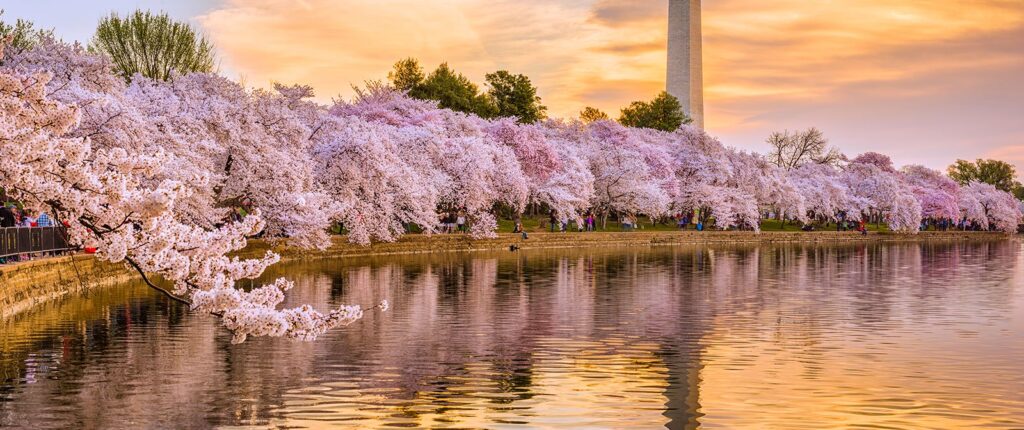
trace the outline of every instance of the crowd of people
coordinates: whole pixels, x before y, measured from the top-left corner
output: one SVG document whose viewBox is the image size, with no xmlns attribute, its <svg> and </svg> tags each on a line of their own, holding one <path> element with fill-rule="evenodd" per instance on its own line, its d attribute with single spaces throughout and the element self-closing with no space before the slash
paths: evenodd
<svg viewBox="0 0 1024 430">
<path fill-rule="evenodd" d="M 565 232 L 574 229 L 580 232 L 585 232 L 596 231 L 596 217 L 592 212 L 588 212 L 578 219 L 568 218 L 560 218 L 555 210 L 549 211 L 548 223 L 548 227 L 551 232 Z M 523 232 L 523 227 L 521 218 L 516 217 L 513 232 L 518 233 Z"/>
<path fill-rule="evenodd" d="M 460 211 L 438 213 L 438 218 L 441 225 L 441 233 L 454 233 L 458 232 L 463 233 L 468 231 L 468 227 L 466 213 L 460 210 Z"/>
<path fill-rule="evenodd" d="M 20 208 L 11 202 L 0 206 L 0 229 L 17 228 L 37 228 L 52 227 L 56 226 L 54 221 L 46 212 L 35 212 Z M 39 252 L 37 253 L 22 253 L 10 255 L 0 255 L 0 264 L 4 264 L 22 261 L 26 261 L 36 257 L 50 256 L 54 252 Z"/>
<path fill-rule="evenodd" d="M 802 231 L 816 231 L 820 226 L 828 230 L 834 222 L 836 233 L 849 231 L 867 235 L 871 220 L 863 217 L 850 217 L 845 213 L 839 213 L 832 222 L 820 223 L 787 220 L 797 226 Z M 560 219 L 556 211 L 548 211 L 546 220 L 542 219 L 539 228 L 553 233 L 571 231 L 588 232 L 597 231 L 596 218 L 592 212 L 588 212 L 578 221 L 571 219 Z M 920 231 L 987 231 L 991 229 L 965 217 L 958 220 L 943 218 L 923 218 L 920 227 Z M 703 231 L 707 222 L 713 228 L 715 223 L 714 217 L 702 217 L 699 210 L 680 212 L 668 218 L 664 218 L 652 223 L 673 222 L 678 230 L 686 230 L 691 228 L 696 231 Z M 616 217 L 616 230 L 631 231 L 644 228 L 637 217 L 628 213 Z M 523 233 L 525 229 L 521 217 L 517 216 L 513 220 L 513 233 Z M 770 211 L 763 214 L 763 219 L 782 219 L 775 213 Z M 445 232 L 464 231 L 463 229 L 447 228 Z"/>
<path fill-rule="evenodd" d="M 54 226 L 54 222 L 45 212 L 37 213 L 19 208 L 13 204 L 8 204 L 0 207 L 0 228 L 25 227 L 50 227 Z"/>
</svg>

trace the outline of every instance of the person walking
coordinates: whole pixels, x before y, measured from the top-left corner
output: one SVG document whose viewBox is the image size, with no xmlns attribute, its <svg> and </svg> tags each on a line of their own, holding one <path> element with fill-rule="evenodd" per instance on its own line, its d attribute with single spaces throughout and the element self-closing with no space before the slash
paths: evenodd
<svg viewBox="0 0 1024 430">
<path fill-rule="evenodd" d="M 558 219 L 554 210 L 551 210 L 549 218 L 550 226 L 550 232 L 555 232 L 558 224 Z"/>
</svg>

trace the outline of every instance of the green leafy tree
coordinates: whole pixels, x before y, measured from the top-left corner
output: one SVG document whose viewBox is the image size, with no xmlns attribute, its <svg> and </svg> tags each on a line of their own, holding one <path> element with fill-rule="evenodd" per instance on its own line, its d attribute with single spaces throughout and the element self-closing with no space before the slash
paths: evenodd
<svg viewBox="0 0 1024 430">
<path fill-rule="evenodd" d="M 38 29 L 34 27 L 34 23 L 21 19 L 17 19 L 14 24 L 9 24 L 0 20 L 0 39 L 5 39 L 10 37 L 11 41 L 6 46 L 7 52 L 20 52 L 31 48 L 37 45 L 44 40 L 54 38 L 54 29 Z M 5 12 L 0 8 L 0 18 Z"/>
<path fill-rule="evenodd" d="M 436 100 L 440 107 L 468 113 L 472 113 L 484 118 L 494 118 L 497 114 L 497 107 L 487 94 L 481 93 L 476 85 L 463 75 L 456 72 L 449 67 L 447 63 L 442 63 L 438 68 L 431 72 L 423 81 L 421 90 L 411 91 L 411 95 L 416 98 Z"/>
<path fill-rule="evenodd" d="M 1024 186 L 1015 179 L 1016 175 L 1015 168 L 1010 164 L 1004 161 L 988 159 L 978 159 L 974 162 L 959 159 L 948 168 L 948 176 L 962 185 L 975 181 L 990 184 L 1001 190 L 1013 193 L 1019 199 L 1024 199 Z"/>
<path fill-rule="evenodd" d="M 393 70 L 388 73 L 388 80 L 394 88 L 411 93 L 421 91 L 425 77 L 423 68 L 415 58 L 410 57 L 399 61 L 394 64 Z"/>
<path fill-rule="evenodd" d="M 619 121 L 623 125 L 631 127 L 656 129 L 666 131 L 673 131 L 677 129 L 683 124 L 688 124 L 693 121 L 683 111 L 678 99 L 664 91 L 649 102 L 639 101 L 632 102 L 629 106 L 621 110 Z"/>
<path fill-rule="evenodd" d="M 136 72 L 153 79 L 168 80 L 174 73 L 213 72 L 215 59 L 212 44 L 204 37 L 186 23 L 173 21 L 167 13 L 156 14 L 146 11 L 136 11 L 123 18 L 114 13 L 102 19 L 90 44 L 90 50 L 107 54 L 112 60 L 119 74 L 129 81 Z"/>
<path fill-rule="evenodd" d="M 489 88 L 488 94 L 493 101 L 497 110 L 496 117 L 516 117 L 520 123 L 533 123 L 546 117 L 546 106 L 541 105 L 541 99 L 537 94 L 537 90 L 526 75 L 518 74 L 512 74 L 505 70 L 501 70 L 484 75 Z"/>
<path fill-rule="evenodd" d="M 581 121 L 585 123 L 590 123 L 596 121 L 603 120 L 607 120 L 611 118 L 604 112 L 598 109 L 593 107 L 587 106 L 580 112 L 579 116 Z"/>
</svg>

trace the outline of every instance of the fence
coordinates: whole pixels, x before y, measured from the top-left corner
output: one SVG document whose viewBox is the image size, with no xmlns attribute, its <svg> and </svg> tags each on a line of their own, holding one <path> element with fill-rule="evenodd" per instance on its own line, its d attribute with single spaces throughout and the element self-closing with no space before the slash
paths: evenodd
<svg viewBox="0 0 1024 430">
<path fill-rule="evenodd" d="M 73 249 L 68 242 L 67 233 L 65 227 L 44 227 L 22 228 L 12 227 L 14 228 L 0 228 L 0 258 L 33 253 L 63 251 Z"/>
</svg>

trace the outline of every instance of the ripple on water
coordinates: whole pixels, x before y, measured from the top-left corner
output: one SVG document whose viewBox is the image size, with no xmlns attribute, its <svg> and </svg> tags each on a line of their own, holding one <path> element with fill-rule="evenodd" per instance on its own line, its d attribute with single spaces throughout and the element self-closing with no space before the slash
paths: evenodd
<svg viewBox="0 0 1024 430">
<path fill-rule="evenodd" d="M 229 427 L 470 428 L 814 428 L 914 429 L 925 428 L 1024 428 L 1024 254 L 1016 241 L 939 244 L 799 245 L 718 248 L 682 247 L 532 251 L 376 258 L 284 264 L 272 276 L 286 275 L 297 281 L 288 303 L 310 303 L 322 309 L 344 303 L 370 303 L 388 297 L 394 311 L 375 315 L 313 343 L 261 338 L 236 346 L 212 318 L 194 315 L 135 284 L 106 289 L 52 303 L 0 323 L 0 427 L 47 428 Z"/>
</svg>

